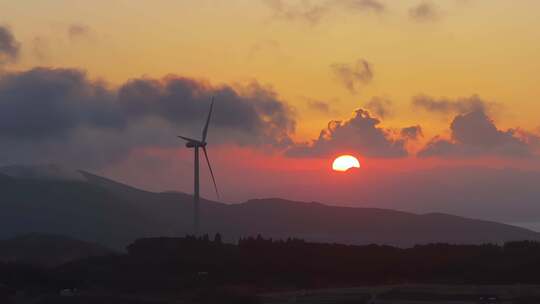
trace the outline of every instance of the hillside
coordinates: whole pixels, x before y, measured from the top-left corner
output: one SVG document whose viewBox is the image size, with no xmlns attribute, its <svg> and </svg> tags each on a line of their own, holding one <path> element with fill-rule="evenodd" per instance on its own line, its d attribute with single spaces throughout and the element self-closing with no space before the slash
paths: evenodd
<svg viewBox="0 0 540 304">
<path fill-rule="evenodd" d="M 39 234 L 28 234 L 5 240 L 0 240 L 0 262 L 15 262 L 43 266 L 55 266 L 88 257 L 103 256 L 113 254 L 113 251 L 97 244 L 77 240 L 63 236 Z"/>
<path fill-rule="evenodd" d="M 191 232 L 192 200 L 190 195 L 175 192 L 155 193 L 137 189 L 87 172 L 79 171 L 83 179 L 34 178 L 0 175 L 0 192 L 2 196 L 0 203 L 0 220 L 5 228 L 0 231 L 0 239 L 33 232 L 60 234 L 120 249 L 136 238 L 158 236 L 180 236 Z M 509 225 L 442 214 L 418 214 L 381 209 L 336 207 L 317 203 L 294 202 L 281 199 L 263 199 L 232 205 L 205 200 L 201 200 L 202 231 L 212 234 L 219 232 L 228 240 L 236 240 L 242 236 L 261 234 L 267 237 L 281 238 L 296 237 L 319 242 L 336 242 L 352 244 L 379 243 L 403 246 L 431 242 L 470 243 L 501 242 L 515 240 L 540 240 L 540 233 Z M 0 174 L 5 173 L 0 167 Z"/>
</svg>

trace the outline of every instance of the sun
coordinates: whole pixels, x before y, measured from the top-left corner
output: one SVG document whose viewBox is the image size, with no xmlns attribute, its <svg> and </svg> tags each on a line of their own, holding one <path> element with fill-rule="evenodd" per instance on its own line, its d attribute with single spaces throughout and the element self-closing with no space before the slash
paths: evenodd
<svg viewBox="0 0 540 304">
<path fill-rule="evenodd" d="M 356 157 L 349 155 L 341 155 L 334 160 L 332 165 L 332 169 L 335 171 L 345 172 L 351 168 L 360 168 L 360 163 Z"/>
</svg>

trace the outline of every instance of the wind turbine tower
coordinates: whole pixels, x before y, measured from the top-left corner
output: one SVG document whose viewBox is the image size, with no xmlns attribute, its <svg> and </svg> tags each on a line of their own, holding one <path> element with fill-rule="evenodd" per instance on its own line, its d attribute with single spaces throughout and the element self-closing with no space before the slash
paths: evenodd
<svg viewBox="0 0 540 304">
<path fill-rule="evenodd" d="M 211 118 L 214 102 L 213 96 L 212 98 L 209 111 L 206 122 L 203 129 L 202 134 L 202 139 L 198 140 L 182 136 L 177 136 L 186 141 L 186 148 L 194 148 L 194 192 L 193 199 L 194 197 L 193 208 L 193 231 L 196 236 L 199 235 L 200 223 L 200 197 L 199 174 L 199 149 L 202 149 L 210 172 L 216 194 L 219 199 L 219 194 L 217 186 L 211 165 L 208 156 L 206 146 L 207 148 L 207 141 L 206 141 L 208 130 L 209 125 Z"/>
</svg>

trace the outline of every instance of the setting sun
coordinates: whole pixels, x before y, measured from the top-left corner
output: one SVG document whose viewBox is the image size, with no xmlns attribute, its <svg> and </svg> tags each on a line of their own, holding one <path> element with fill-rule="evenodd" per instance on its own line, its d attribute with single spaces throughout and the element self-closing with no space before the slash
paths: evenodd
<svg viewBox="0 0 540 304">
<path fill-rule="evenodd" d="M 360 164 L 357 158 L 353 156 L 349 155 L 343 155 L 338 157 L 333 161 L 332 168 L 335 171 L 345 172 L 351 168 L 360 168 Z"/>
</svg>

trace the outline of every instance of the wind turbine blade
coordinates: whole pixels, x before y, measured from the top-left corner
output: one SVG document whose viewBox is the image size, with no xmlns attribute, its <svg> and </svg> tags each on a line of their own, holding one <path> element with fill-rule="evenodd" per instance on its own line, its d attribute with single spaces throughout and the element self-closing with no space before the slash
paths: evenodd
<svg viewBox="0 0 540 304">
<path fill-rule="evenodd" d="M 199 142 L 198 140 L 182 136 L 177 136 L 180 138 L 185 140 L 189 142 Z"/>
<path fill-rule="evenodd" d="M 209 169 L 211 175 L 215 190 L 217 198 L 219 199 L 219 194 L 215 178 L 213 172 L 208 156 L 206 146 L 202 146 L 202 147 Z"/>
<path fill-rule="evenodd" d="M 214 97 L 212 97 L 210 108 L 206 122 L 206 123 L 203 130 L 202 138 L 202 142 L 206 142 L 206 140 L 208 129 L 209 123 L 210 121 L 213 108 L 214 101 Z"/>
</svg>

